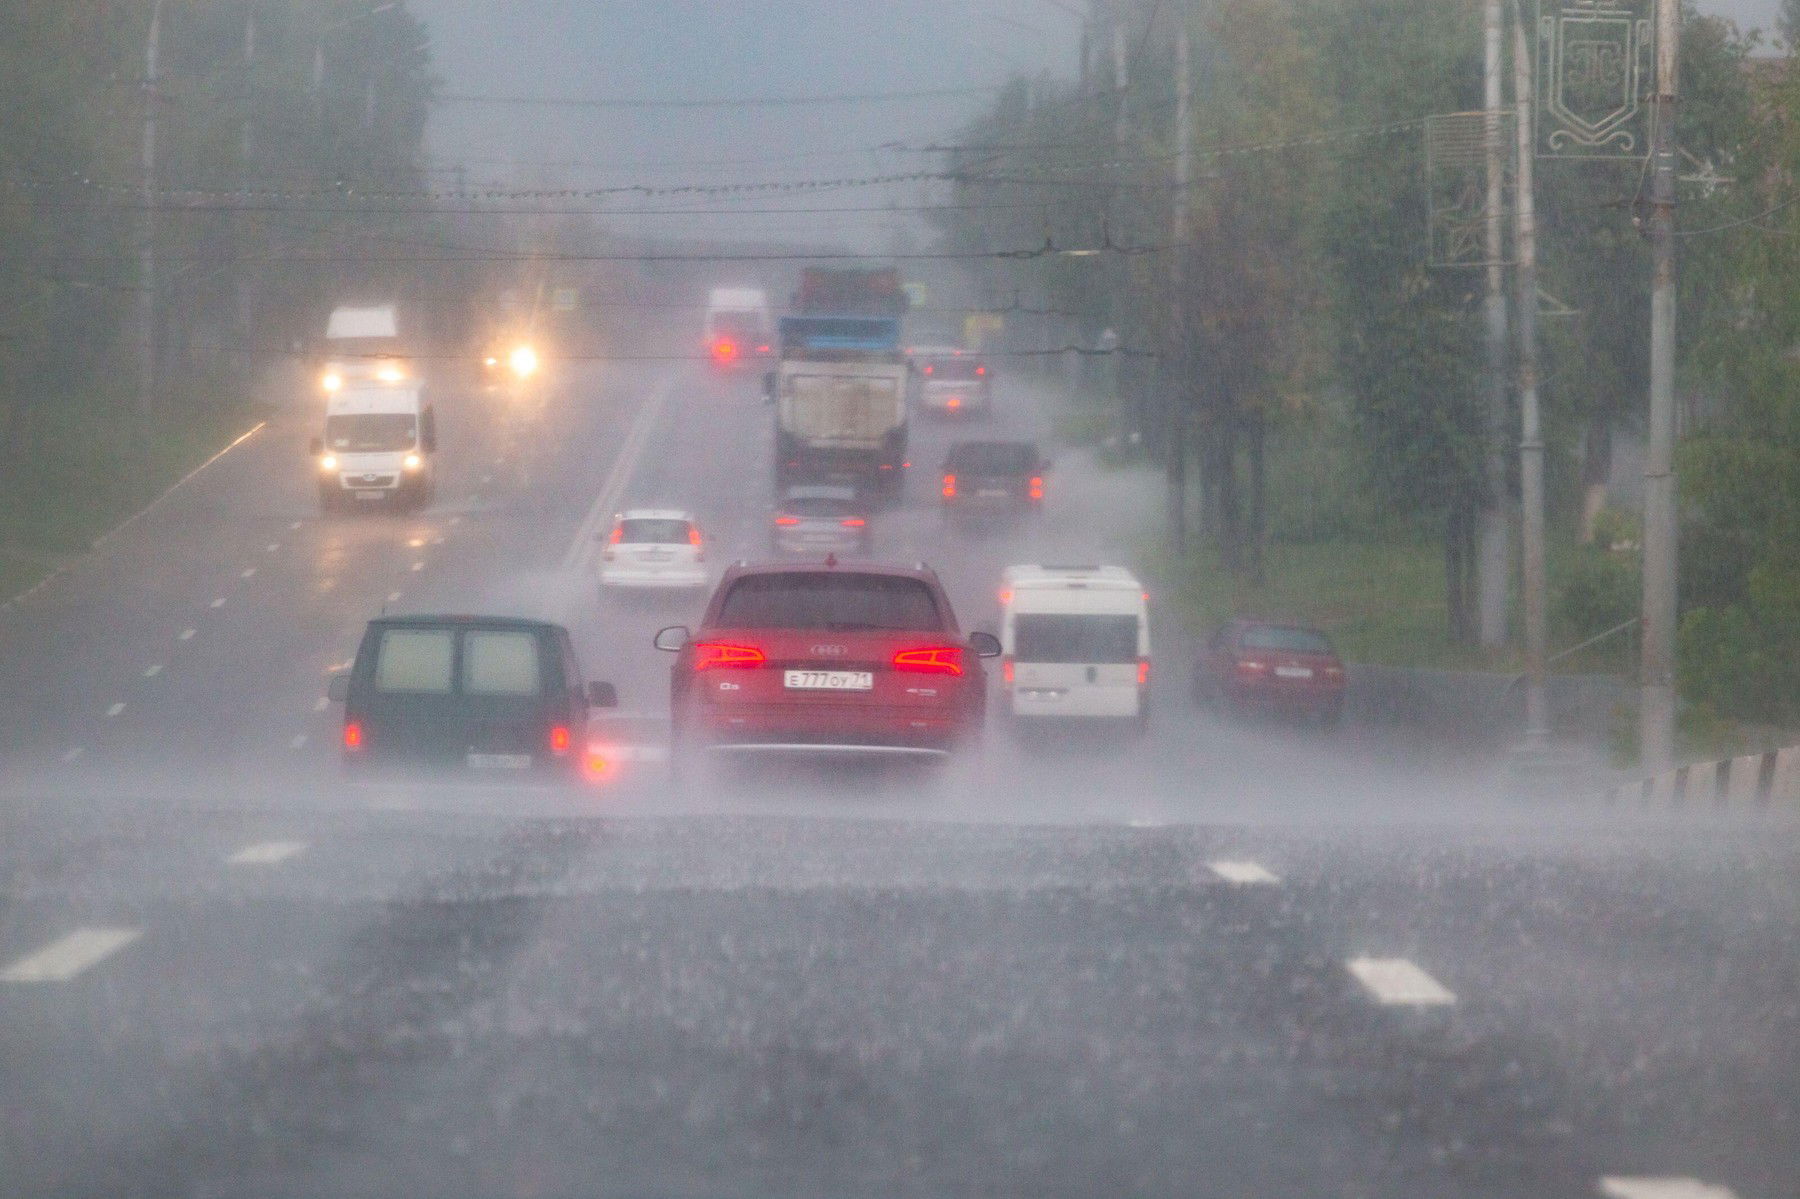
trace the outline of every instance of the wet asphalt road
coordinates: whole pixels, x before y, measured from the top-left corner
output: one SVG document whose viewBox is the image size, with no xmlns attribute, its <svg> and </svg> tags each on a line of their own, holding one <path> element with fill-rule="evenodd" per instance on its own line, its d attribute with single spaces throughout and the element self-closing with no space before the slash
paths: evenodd
<svg viewBox="0 0 1800 1199">
<path fill-rule="evenodd" d="M 474 394 L 445 397 L 440 501 L 422 514 L 320 520 L 303 458 L 308 422 L 288 412 L 0 622 L 0 1192 L 9 1195 L 1105 1195 L 1573 1198 L 1647 1179 L 1691 1178 L 1746 1199 L 1800 1195 L 1800 855 L 1791 825 L 1624 818 L 1555 795 L 1502 796 L 1491 763 L 1391 738 L 1212 723 L 1185 704 L 1182 636 L 1158 624 L 1155 725 L 1148 740 L 1016 745 L 997 728 L 987 754 L 932 791 L 909 779 L 811 772 L 683 795 L 656 780 L 572 795 L 485 788 L 344 788 L 333 774 L 336 712 L 318 702 L 367 618 L 380 610 L 504 610 L 567 621 L 591 676 L 617 681 L 627 707 L 655 712 L 666 700 L 666 659 L 647 646 L 655 626 L 693 619 L 700 601 L 602 602 L 592 583 L 588 513 L 657 502 L 695 508 L 722 556 L 759 555 L 767 532 L 767 415 L 748 380 L 721 383 L 682 367 L 625 364 L 580 370 L 530 419 Z M 1047 557 L 1130 559 L 1155 495 L 1141 481 L 1062 454 L 1042 523 L 970 536 L 942 529 L 924 484 L 877 524 L 879 553 L 938 564 L 967 627 L 991 622 L 1000 567 Z M 1043 432 L 1048 420 L 1016 380 L 999 426 Z M 929 468 L 954 429 L 920 429 L 913 458 Z M 1402 962 L 1438 991 L 1397 997 Z"/>
</svg>

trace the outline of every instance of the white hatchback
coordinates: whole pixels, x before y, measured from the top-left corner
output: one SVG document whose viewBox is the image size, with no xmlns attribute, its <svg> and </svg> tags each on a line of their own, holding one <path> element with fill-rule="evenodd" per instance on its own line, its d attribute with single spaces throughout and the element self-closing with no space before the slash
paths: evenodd
<svg viewBox="0 0 1800 1199">
<path fill-rule="evenodd" d="M 668 509 L 632 509 L 617 515 L 601 554 L 600 583 L 606 588 L 687 589 L 705 587 L 709 581 L 704 562 L 703 538 L 690 512 Z"/>
</svg>

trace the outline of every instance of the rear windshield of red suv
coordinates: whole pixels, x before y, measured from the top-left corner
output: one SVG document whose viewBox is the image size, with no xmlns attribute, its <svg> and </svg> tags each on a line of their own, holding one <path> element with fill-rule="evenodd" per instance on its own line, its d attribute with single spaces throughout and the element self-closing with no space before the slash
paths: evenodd
<svg viewBox="0 0 1800 1199">
<path fill-rule="evenodd" d="M 1245 631 L 1242 638 L 1243 648 L 1323 655 L 1331 655 L 1335 652 L 1328 639 L 1324 635 L 1309 630 L 1289 628 L 1258 628 Z"/>
<path fill-rule="evenodd" d="M 744 576 L 735 581 L 723 601 L 714 624 L 729 628 L 772 628 L 783 629 L 937 631 L 944 626 L 932 589 L 919 579 L 896 576 L 847 573 L 798 572 Z"/>
</svg>

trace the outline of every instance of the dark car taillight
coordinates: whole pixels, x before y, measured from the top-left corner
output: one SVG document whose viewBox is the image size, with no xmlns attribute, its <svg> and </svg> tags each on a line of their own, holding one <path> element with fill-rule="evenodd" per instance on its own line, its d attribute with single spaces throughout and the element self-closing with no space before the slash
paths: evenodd
<svg viewBox="0 0 1800 1199">
<path fill-rule="evenodd" d="M 364 733 L 360 722 L 352 720 L 346 722 L 343 727 L 342 734 L 344 748 L 349 751 L 357 751 L 362 749 L 364 744 Z"/>
<path fill-rule="evenodd" d="M 760 648 L 723 643 L 702 642 L 695 645 L 695 671 L 724 668 L 754 668 L 766 663 L 766 656 Z"/>
<path fill-rule="evenodd" d="M 898 651 L 893 657 L 892 666 L 897 671 L 954 675 L 964 674 L 962 647 L 947 646 Z"/>
<path fill-rule="evenodd" d="M 952 499 L 956 497 L 957 491 L 957 477 L 953 474 L 947 474 L 943 476 L 942 493 L 943 498 Z"/>
<path fill-rule="evenodd" d="M 568 753 L 571 745 L 571 733 L 568 726 L 559 724 L 552 727 L 549 732 L 549 748 L 552 753 L 558 755 L 564 755 Z"/>
</svg>

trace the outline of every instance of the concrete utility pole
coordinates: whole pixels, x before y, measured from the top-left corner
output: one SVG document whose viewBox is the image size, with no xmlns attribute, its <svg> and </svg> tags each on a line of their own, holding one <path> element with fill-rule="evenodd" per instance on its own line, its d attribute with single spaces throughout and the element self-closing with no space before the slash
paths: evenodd
<svg viewBox="0 0 1800 1199">
<path fill-rule="evenodd" d="M 1544 457 L 1538 394 L 1536 236 L 1533 173 L 1535 148 L 1532 107 L 1534 97 L 1531 26 L 1525 21 L 1521 0 L 1515 0 L 1513 64 L 1517 131 L 1515 230 L 1518 344 L 1517 371 L 1521 410 L 1520 462 L 1522 521 L 1522 580 L 1525 632 L 1525 751 L 1538 753 L 1547 747 L 1549 729 L 1546 684 L 1547 631 L 1546 610 Z"/>
<path fill-rule="evenodd" d="M 1498 115 L 1503 106 L 1503 0 L 1484 0 L 1484 143 L 1486 154 L 1486 215 L 1485 230 L 1486 284 L 1484 311 L 1487 358 L 1486 452 L 1484 456 L 1485 496 L 1479 519 L 1477 552 L 1478 644 L 1489 650 L 1501 648 L 1507 640 L 1511 555 L 1508 484 L 1504 447 L 1508 414 L 1507 361 L 1507 312 L 1504 271 L 1504 133 Z"/>
<path fill-rule="evenodd" d="M 1680 28 L 1680 0 L 1656 0 L 1656 80 L 1652 108 L 1652 164 L 1650 234 L 1653 264 L 1649 400 L 1644 497 L 1643 576 L 1640 717 L 1640 747 L 1644 768 L 1657 773 L 1673 767 L 1676 705 L 1674 682 L 1678 588 L 1677 565 L 1677 498 L 1673 462 L 1676 422 L 1674 382 L 1676 313 L 1675 263 L 1676 149 L 1674 130 L 1677 100 Z"/>
<path fill-rule="evenodd" d="M 137 414 L 146 424 L 153 419 L 157 400 L 156 327 L 157 323 L 156 196 L 157 187 L 156 164 L 157 119 L 160 102 L 158 91 L 158 67 L 162 0 L 154 0 L 147 38 L 142 147 L 141 156 L 143 217 L 140 230 L 139 273 L 136 313 L 138 351 Z"/>
<path fill-rule="evenodd" d="M 1185 243 L 1187 239 L 1189 192 L 1191 181 L 1191 52 L 1186 5 L 1175 6 L 1175 173 L 1171 214 L 1169 331 L 1164 384 L 1165 421 L 1164 425 L 1170 530 L 1173 546 L 1177 552 L 1185 551 L 1187 518 L 1186 475 L 1188 449 L 1187 370 L 1185 283 Z"/>
</svg>

